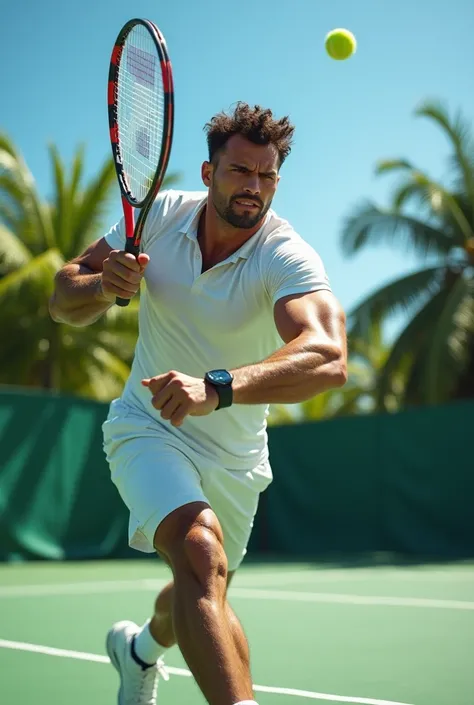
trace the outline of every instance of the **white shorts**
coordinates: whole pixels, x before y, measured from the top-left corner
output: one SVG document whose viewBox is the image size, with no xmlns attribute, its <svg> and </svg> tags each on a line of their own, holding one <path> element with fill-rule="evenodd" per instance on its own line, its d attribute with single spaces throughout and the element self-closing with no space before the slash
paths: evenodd
<svg viewBox="0 0 474 705">
<path fill-rule="evenodd" d="M 271 465 L 266 461 L 252 470 L 238 470 L 226 469 L 214 461 L 204 457 L 183 443 L 154 419 L 119 400 L 115 400 L 111 405 L 107 419 L 102 426 L 104 437 L 104 449 L 111 473 L 111 478 L 130 513 L 129 526 L 129 545 L 137 550 L 148 553 L 154 552 L 153 539 L 157 528 L 164 518 L 176 509 L 188 503 L 198 501 L 208 503 L 218 518 L 224 535 L 224 547 L 228 561 L 228 568 L 231 572 L 238 567 L 246 552 L 260 495 L 272 481 Z"/>
</svg>

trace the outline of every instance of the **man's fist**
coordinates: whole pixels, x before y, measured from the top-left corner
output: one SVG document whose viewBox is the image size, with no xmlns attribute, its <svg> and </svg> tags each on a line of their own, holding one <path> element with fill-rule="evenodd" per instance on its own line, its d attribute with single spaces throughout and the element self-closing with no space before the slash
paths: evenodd
<svg viewBox="0 0 474 705">
<path fill-rule="evenodd" d="M 208 415 L 217 408 L 219 400 L 216 390 L 203 379 L 196 378 L 175 371 L 170 372 L 147 379 L 142 380 L 142 384 L 149 389 L 152 398 L 151 403 L 156 409 L 161 411 L 162 418 L 171 422 L 175 426 L 181 426 L 186 416 L 201 416 Z"/>
<path fill-rule="evenodd" d="M 140 253 L 137 258 L 131 254 L 124 251 L 116 250 L 112 250 L 108 258 L 104 260 L 101 285 L 103 297 L 113 302 L 118 297 L 125 299 L 131 299 L 140 287 L 140 283 L 150 258 L 145 253 Z"/>
</svg>

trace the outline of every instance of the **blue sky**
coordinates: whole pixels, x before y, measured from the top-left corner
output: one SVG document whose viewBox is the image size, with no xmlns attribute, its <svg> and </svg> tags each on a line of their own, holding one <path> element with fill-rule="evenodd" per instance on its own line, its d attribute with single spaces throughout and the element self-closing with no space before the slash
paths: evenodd
<svg viewBox="0 0 474 705">
<path fill-rule="evenodd" d="M 2 41 L 0 45 L 0 65 L 4 67 L 0 80 L 0 128 L 10 134 L 24 155 L 44 196 L 50 190 L 50 170 L 45 145 L 55 141 L 67 162 L 80 142 L 86 143 L 87 175 L 91 176 L 110 152 L 105 92 L 110 52 L 117 32 L 125 21 L 137 15 L 157 22 L 166 37 L 174 69 L 176 97 L 175 137 L 169 169 L 183 172 L 180 188 L 201 189 L 200 164 L 206 157 L 203 125 L 215 113 L 241 100 L 270 107 L 279 116 L 288 113 L 296 126 L 294 150 L 282 168 L 282 180 L 273 206 L 321 253 L 335 292 L 347 310 L 376 287 L 416 267 L 415 257 L 381 246 L 347 260 L 342 253 L 339 236 L 344 217 L 365 197 L 385 205 L 394 182 L 391 178 L 374 178 L 374 164 L 379 158 L 406 156 L 440 180 L 446 176 L 447 144 L 431 123 L 413 116 L 414 109 L 425 98 L 445 101 L 452 112 L 461 109 L 468 119 L 474 120 L 474 5 L 471 0 L 400 0 L 396 4 L 381 0 L 291 0 L 242 0 L 234 2 L 179 0 L 163 3 L 145 0 L 105 2 L 94 0 L 68 3 L 60 0 L 8 2 L 2 10 Z M 334 62 L 325 55 L 323 43 L 326 33 L 334 27 L 345 27 L 356 33 L 358 52 L 348 62 Z M 111 213 L 111 223 L 121 215 L 118 197 Z"/>
</svg>

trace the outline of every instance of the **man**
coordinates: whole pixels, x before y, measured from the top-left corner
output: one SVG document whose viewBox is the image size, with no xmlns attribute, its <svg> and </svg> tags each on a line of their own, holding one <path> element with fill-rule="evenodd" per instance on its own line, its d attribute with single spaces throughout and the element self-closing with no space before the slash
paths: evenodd
<svg viewBox="0 0 474 705">
<path fill-rule="evenodd" d="M 270 209 L 278 184 L 280 167 L 290 151 L 294 128 L 287 118 L 274 119 L 271 111 L 238 103 L 233 115 L 218 114 L 206 125 L 209 159 L 202 164 L 202 179 L 208 193 L 162 192 L 149 214 L 142 238 L 142 251 L 137 259 L 124 252 L 124 225 L 121 221 L 57 274 L 50 308 L 53 319 L 80 326 L 90 324 L 114 304 L 116 297 L 133 298 L 143 277 L 146 283 L 140 302 L 139 337 L 131 373 L 121 398 L 113 401 L 104 428 L 104 446 L 114 482 L 130 512 L 130 545 L 143 552 L 157 552 L 170 566 L 174 578 L 156 599 L 153 618 L 140 628 L 131 622 L 118 622 L 108 633 L 107 650 L 121 678 L 119 705 L 154 705 L 165 650 L 177 643 L 209 705 L 254 705 L 247 639 L 226 598 L 228 583 L 245 555 L 259 496 L 272 480 L 268 454 L 265 420 L 269 403 L 297 403 L 346 381 L 345 317 L 329 285 L 320 257 L 288 224 Z"/>
</svg>

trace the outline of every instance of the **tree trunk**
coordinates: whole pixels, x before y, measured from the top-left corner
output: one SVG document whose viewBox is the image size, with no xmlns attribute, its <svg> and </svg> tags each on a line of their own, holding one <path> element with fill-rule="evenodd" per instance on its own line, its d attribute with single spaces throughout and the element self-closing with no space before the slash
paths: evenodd
<svg viewBox="0 0 474 705">
<path fill-rule="evenodd" d="M 456 400 L 474 398 L 474 337 L 472 335 L 469 348 L 470 354 L 469 360 L 465 370 L 459 379 L 457 386 L 453 393 L 452 398 Z"/>
</svg>

